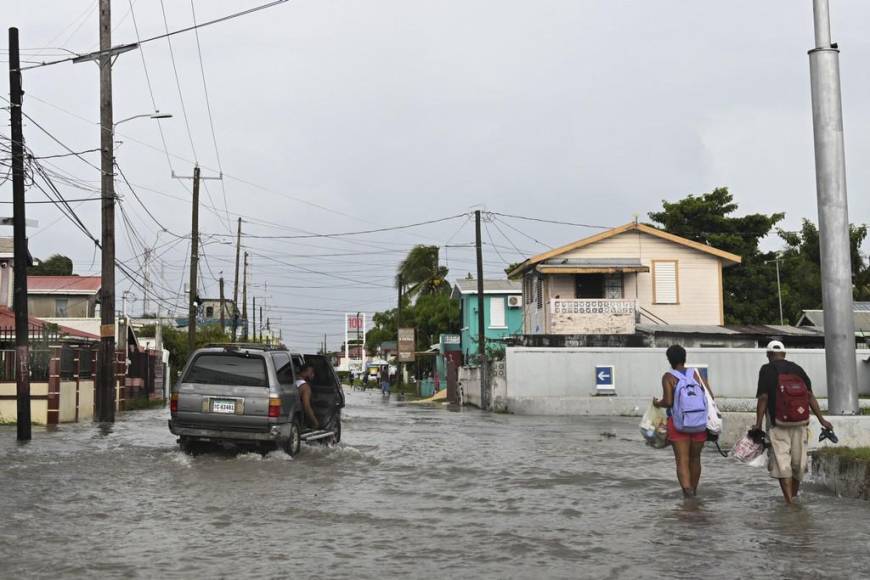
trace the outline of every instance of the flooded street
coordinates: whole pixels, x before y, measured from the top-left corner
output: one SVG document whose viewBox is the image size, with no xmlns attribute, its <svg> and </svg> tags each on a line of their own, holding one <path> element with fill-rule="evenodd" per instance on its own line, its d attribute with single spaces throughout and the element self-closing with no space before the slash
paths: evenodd
<svg viewBox="0 0 870 580">
<path fill-rule="evenodd" d="M 699 501 L 684 502 L 676 483 L 670 450 L 658 451 L 643 446 L 633 418 L 542 418 L 462 412 L 384 401 L 376 393 L 349 392 L 344 418 L 344 441 L 335 449 L 306 446 L 294 461 L 279 451 L 266 455 L 217 452 L 191 458 L 181 453 L 166 426 L 167 410 L 128 413 L 106 434 L 92 425 L 65 426 L 53 434 L 37 429 L 32 444 L 17 446 L 13 427 L 0 427 L 0 570 L 2 578 L 38 577 L 217 578 L 246 577 L 403 578 L 676 578 L 866 578 L 870 572 L 870 503 L 839 499 L 809 486 L 796 509 L 783 507 L 776 483 L 761 469 L 748 468 L 706 451 Z"/>
</svg>

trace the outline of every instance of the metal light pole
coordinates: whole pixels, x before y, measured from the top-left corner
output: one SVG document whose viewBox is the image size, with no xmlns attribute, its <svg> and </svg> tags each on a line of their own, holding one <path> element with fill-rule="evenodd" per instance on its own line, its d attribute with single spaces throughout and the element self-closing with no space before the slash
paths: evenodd
<svg viewBox="0 0 870 580">
<path fill-rule="evenodd" d="M 838 46 L 831 43 L 829 0 L 814 0 L 815 49 L 809 50 L 819 226 L 826 364 L 829 412 L 838 415 L 857 414 L 858 402 L 850 247 L 845 168 L 845 160 Z"/>
</svg>

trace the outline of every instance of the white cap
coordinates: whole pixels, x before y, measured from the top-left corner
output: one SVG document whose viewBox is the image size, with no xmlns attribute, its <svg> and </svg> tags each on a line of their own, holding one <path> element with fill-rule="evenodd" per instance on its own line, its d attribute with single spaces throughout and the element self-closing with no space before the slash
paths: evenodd
<svg viewBox="0 0 870 580">
<path fill-rule="evenodd" d="M 768 343 L 766 348 L 767 352 L 785 352 L 786 350 L 784 345 L 781 341 L 773 340 Z"/>
</svg>

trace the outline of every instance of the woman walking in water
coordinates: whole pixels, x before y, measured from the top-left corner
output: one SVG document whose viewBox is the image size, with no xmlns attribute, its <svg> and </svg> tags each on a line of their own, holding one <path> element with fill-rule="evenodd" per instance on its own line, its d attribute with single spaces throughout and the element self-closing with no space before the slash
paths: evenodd
<svg viewBox="0 0 870 580">
<path fill-rule="evenodd" d="M 672 369 L 662 376 L 663 395 L 661 399 L 653 399 L 653 406 L 667 409 L 668 419 L 667 423 L 668 439 L 672 443 L 676 465 L 677 477 L 685 497 L 692 497 L 696 495 L 701 473 L 701 452 L 707 437 L 706 428 L 707 406 L 704 388 L 708 389 L 697 370 L 686 367 L 686 351 L 681 345 L 671 345 L 665 353 Z"/>
</svg>

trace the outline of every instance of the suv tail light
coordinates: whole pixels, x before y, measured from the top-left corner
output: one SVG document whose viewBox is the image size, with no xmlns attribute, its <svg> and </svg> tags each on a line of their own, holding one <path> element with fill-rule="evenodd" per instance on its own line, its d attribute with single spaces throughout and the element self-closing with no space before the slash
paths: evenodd
<svg viewBox="0 0 870 580">
<path fill-rule="evenodd" d="M 277 418 L 280 416 L 281 406 L 281 401 L 279 397 L 275 396 L 271 396 L 269 400 L 268 415 L 269 418 Z"/>
<path fill-rule="evenodd" d="M 173 414 L 177 413 L 178 409 L 178 394 L 174 392 L 171 396 L 170 401 L 170 410 L 171 414 Z"/>
</svg>

